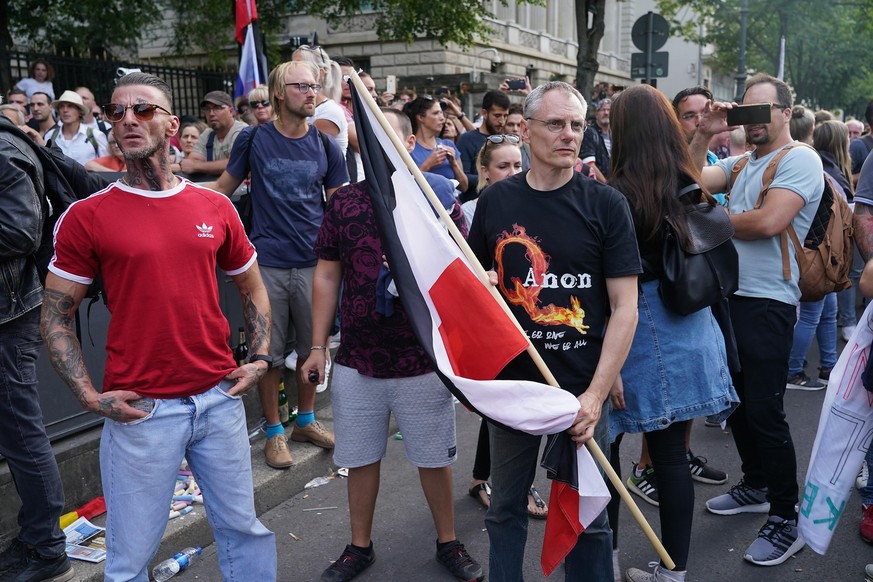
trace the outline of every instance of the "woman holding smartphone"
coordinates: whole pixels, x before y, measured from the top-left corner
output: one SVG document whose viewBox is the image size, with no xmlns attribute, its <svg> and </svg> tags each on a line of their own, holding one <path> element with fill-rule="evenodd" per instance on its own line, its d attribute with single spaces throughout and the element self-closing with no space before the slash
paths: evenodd
<svg viewBox="0 0 873 582">
<path fill-rule="evenodd" d="M 415 136 L 416 142 L 411 154 L 412 158 L 421 170 L 441 175 L 458 182 L 458 189 L 462 192 L 468 188 L 468 179 L 464 172 L 460 157 L 460 152 L 453 142 L 439 138 L 445 122 L 444 104 L 429 95 L 423 95 L 404 105 L 403 110 L 410 118 Z"/>
</svg>

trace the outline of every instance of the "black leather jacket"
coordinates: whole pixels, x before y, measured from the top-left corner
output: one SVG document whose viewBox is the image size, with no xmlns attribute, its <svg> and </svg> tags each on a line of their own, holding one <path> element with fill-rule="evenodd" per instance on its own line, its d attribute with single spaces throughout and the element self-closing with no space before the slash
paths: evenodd
<svg viewBox="0 0 873 582">
<path fill-rule="evenodd" d="M 29 144 L 17 136 L 0 128 L 0 324 L 8 322 L 39 306 L 42 301 L 42 290 L 33 254 L 40 245 L 47 208 L 43 205 L 44 198 L 38 194 L 35 182 L 42 183 L 42 169 L 38 159 Z"/>
<path fill-rule="evenodd" d="M 34 253 L 39 249 L 44 236 L 52 236 L 46 232 L 45 223 L 49 215 L 49 201 L 60 211 L 77 199 L 84 198 L 106 186 L 108 182 L 97 174 L 88 172 L 78 163 L 62 154 L 58 149 L 37 146 L 4 116 L 0 115 L 0 324 L 10 321 L 41 305 L 42 289 Z"/>
</svg>

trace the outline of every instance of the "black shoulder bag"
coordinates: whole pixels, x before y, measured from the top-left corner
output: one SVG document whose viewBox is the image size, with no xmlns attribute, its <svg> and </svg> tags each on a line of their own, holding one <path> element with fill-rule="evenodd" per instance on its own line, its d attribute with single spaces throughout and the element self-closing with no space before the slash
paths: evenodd
<svg viewBox="0 0 873 582">
<path fill-rule="evenodd" d="M 732 241 L 734 231 L 728 214 L 723 207 L 705 202 L 684 205 L 687 240 L 683 242 L 680 232 L 668 217 L 664 219 L 664 236 L 662 250 L 662 273 L 659 283 L 659 294 L 663 302 L 671 311 L 685 316 L 717 303 L 730 295 L 738 289 L 738 255 Z M 680 199 L 700 191 L 700 185 L 692 184 L 678 192 Z"/>
</svg>

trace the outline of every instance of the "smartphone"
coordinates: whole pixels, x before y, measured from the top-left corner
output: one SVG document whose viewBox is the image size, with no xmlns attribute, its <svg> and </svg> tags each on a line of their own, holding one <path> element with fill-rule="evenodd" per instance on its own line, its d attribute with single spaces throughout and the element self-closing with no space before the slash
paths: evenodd
<svg viewBox="0 0 873 582">
<path fill-rule="evenodd" d="M 507 80 L 507 85 L 510 90 L 520 90 L 525 89 L 526 83 L 524 78 L 519 78 L 517 79 L 511 79 Z"/>
<path fill-rule="evenodd" d="M 446 95 L 450 93 L 450 92 L 449 88 L 445 86 L 441 86 L 436 90 L 435 94 L 438 95 Z"/>
<path fill-rule="evenodd" d="M 726 119 L 727 124 L 731 126 L 763 124 L 768 124 L 771 120 L 771 104 L 766 103 L 764 104 L 759 104 L 743 105 L 727 110 Z"/>
<path fill-rule="evenodd" d="M 388 75 L 386 81 L 386 92 L 393 94 L 396 94 L 396 75 Z"/>
</svg>

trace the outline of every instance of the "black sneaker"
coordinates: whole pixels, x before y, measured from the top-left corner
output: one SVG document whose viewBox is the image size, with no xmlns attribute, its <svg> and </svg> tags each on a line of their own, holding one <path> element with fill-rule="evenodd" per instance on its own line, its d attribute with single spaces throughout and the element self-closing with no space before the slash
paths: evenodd
<svg viewBox="0 0 873 582">
<path fill-rule="evenodd" d="M 10 580 L 14 582 L 65 582 L 70 580 L 75 576 L 75 572 L 66 554 L 53 558 L 45 558 L 41 556 L 33 549 L 28 549 L 26 563 L 20 568 L 8 571 L 2 580 Z"/>
<path fill-rule="evenodd" d="M 365 554 L 351 545 L 347 545 L 340 558 L 324 571 L 321 577 L 321 582 L 345 582 L 351 580 L 372 564 L 375 560 L 375 554 L 371 541 L 369 554 Z"/>
<path fill-rule="evenodd" d="M 14 568 L 22 568 L 26 562 L 27 556 L 27 549 L 26 545 L 16 538 L 0 553 L 0 574 Z"/>
<path fill-rule="evenodd" d="M 470 556 L 461 542 L 455 540 L 445 544 L 441 549 L 438 541 L 436 557 L 439 562 L 448 569 L 450 573 L 460 580 L 471 582 L 484 580 L 484 573 L 482 567 Z"/>
<path fill-rule="evenodd" d="M 810 391 L 816 391 L 824 389 L 826 385 L 819 381 L 809 377 L 803 372 L 801 372 L 788 376 L 786 388 L 788 389 Z"/>
<path fill-rule="evenodd" d="M 628 477 L 626 481 L 628 489 L 640 496 L 645 501 L 656 507 L 660 506 L 654 468 L 650 465 L 646 466 L 643 471 L 641 476 L 636 477 L 636 471 L 638 464 L 634 463 L 634 469 Z"/>
<path fill-rule="evenodd" d="M 819 382 L 823 383 L 826 387 L 828 384 L 830 375 L 832 371 L 832 368 L 819 368 L 820 372 L 819 373 Z"/>
<path fill-rule="evenodd" d="M 712 468 L 707 465 L 707 459 L 703 457 L 695 456 L 688 450 L 688 456 L 689 468 L 693 480 L 703 483 L 712 484 L 725 484 L 728 480 L 728 476 L 725 472 Z"/>
</svg>

